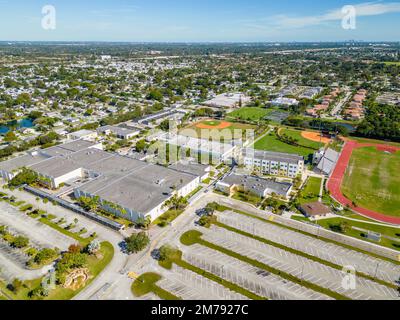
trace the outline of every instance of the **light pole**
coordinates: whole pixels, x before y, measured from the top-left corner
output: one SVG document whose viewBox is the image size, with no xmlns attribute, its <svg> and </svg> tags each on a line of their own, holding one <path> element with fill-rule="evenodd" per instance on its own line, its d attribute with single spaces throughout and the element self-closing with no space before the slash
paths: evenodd
<svg viewBox="0 0 400 320">
<path fill-rule="evenodd" d="M 378 270 L 380 264 L 380 260 L 379 262 L 378 260 L 375 272 L 375 276 L 374 277 L 376 278 Z"/>
</svg>

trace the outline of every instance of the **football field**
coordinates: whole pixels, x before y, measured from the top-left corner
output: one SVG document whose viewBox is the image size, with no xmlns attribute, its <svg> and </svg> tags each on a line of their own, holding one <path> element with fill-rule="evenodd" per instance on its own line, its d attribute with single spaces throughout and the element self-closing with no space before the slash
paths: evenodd
<svg viewBox="0 0 400 320">
<path fill-rule="evenodd" d="M 358 206 L 373 210 L 386 215 L 393 216 L 400 216 L 400 151 L 393 153 L 378 150 L 374 147 L 366 147 L 362 148 L 354 149 L 342 183 L 341 189 L 344 195 Z"/>
</svg>

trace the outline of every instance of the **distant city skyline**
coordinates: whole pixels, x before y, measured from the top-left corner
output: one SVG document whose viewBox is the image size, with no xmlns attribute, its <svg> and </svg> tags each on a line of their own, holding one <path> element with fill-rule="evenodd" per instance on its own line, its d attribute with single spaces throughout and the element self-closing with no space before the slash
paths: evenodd
<svg viewBox="0 0 400 320">
<path fill-rule="evenodd" d="M 400 21 L 400 2 L 386 1 L 354 1 L 330 0 L 319 3 L 309 0 L 292 1 L 286 0 L 277 1 L 261 0 L 233 0 L 229 1 L 215 0 L 205 0 L 197 2 L 180 0 L 150 0 L 81 1 L 73 0 L 69 1 L 53 0 L 46 2 L 35 0 L 0 0 L 0 41 L 93 41 L 116 42 L 338 42 L 351 40 L 362 41 L 400 41 Z M 46 5 L 52 5 L 56 11 L 55 30 L 45 30 L 42 26 L 43 13 L 42 8 Z M 344 15 L 342 8 L 347 5 L 355 6 L 356 22 L 355 29 L 343 29 L 342 22 Z M 348 18 L 345 23 L 350 23 Z"/>
</svg>

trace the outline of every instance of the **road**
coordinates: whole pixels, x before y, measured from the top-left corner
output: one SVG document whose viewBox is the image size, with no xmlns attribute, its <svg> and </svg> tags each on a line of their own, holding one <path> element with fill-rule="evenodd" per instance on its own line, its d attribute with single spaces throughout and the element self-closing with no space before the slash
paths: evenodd
<svg viewBox="0 0 400 320">
<path fill-rule="evenodd" d="M 346 95 L 342 100 L 338 102 L 331 112 L 331 116 L 336 117 L 338 117 L 343 108 L 350 98 L 352 94 L 351 90 L 346 93 Z"/>
</svg>

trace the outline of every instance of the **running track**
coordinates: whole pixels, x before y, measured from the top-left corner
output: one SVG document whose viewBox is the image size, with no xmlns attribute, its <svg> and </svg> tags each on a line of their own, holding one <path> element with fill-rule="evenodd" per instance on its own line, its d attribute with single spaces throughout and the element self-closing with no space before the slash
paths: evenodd
<svg viewBox="0 0 400 320">
<path fill-rule="evenodd" d="M 375 146 L 379 150 L 393 152 L 400 150 L 399 147 L 390 146 L 386 145 L 369 143 L 358 143 L 354 141 L 350 141 L 346 143 L 346 144 L 340 156 L 336 166 L 331 177 L 328 182 L 327 187 L 331 194 L 334 199 L 335 199 L 345 207 L 348 206 L 354 211 L 362 215 L 378 221 L 384 222 L 397 225 L 400 225 L 400 217 L 395 217 L 387 216 L 378 212 L 373 211 L 365 208 L 353 206 L 352 201 L 346 198 L 342 193 L 340 188 L 344 177 L 345 172 L 350 160 L 353 150 L 358 148 Z"/>
</svg>

